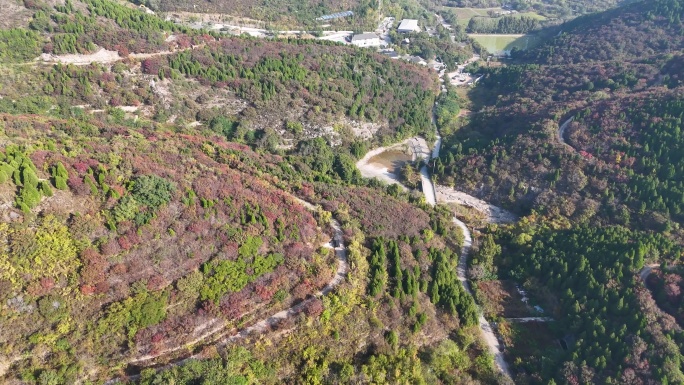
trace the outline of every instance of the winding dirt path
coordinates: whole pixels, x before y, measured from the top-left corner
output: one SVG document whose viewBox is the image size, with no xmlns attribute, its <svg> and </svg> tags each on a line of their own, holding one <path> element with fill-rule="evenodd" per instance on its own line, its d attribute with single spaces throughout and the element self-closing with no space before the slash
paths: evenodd
<svg viewBox="0 0 684 385">
<path fill-rule="evenodd" d="M 437 201 L 440 203 L 455 203 L 472 208 L 485 214 L 488 222 L 497 224 L 510 223 L 517 221 L 517 216 L 510 212 L 504 209 L 484 201 L 461 191 L 456 190 L 447 186 L 437 185 L 436 190 Z"/>
<path fill-rule="evenodd" d="M 336 287 L 343 282 L 349 270 L 349 265 L 341 225 L 336 219 L 331 218 L 330 226 L 333 230 L 333 236 L 334 244 L 326 243 L 322 247 L 331 248 L 335 251 L 337 262 L 337 269 L 336 273 L 326 286 L 317 292 L 311 297 L 287 309 L 278 312 L 268 317 L 258 321 L 252 325 L 239 331 L 214 338 L 213 341 L 205 341 L 226 329 L 224 324 L 185 344 L 161 351 L 154 355 L 141 356 L 127 362 L 127 365 L 134 364 L 139 365 L 144 362 L 153 360 L 177 351 L 188 348 L 203 341 L 218 346 L 223 346 L 252 334 L 257 334 L 265 332 L 278 323 L 301 312 L 313 301 L 329 293 Z M 159 370 L 167 369 L 174 366 L 182 365 L 192 359 L 198 358 L 198 355 L 192 355 L 163 366 Z M 315 205 L 295 197 L 296 201 L 310 210 L 315 210 Z M 104 384 L 113 384 L 119 382 L 119 378 L 114 378 Z M 128 376 L 128 379 L 137 379 L 140 375 Z M 233 332 L 229 329 L 228 333 Z"/>
<path fill-rule="evenodd" d="M 204 43 L 190 47 L 171 51 L 162 51 L 150 53 L 131 53 L 125 57 L 120 56 L 118 52 L 101 48 L 97 51 L 91 54 L 67 54 L 61 55 L 43 54 L 34 60 L 37 62 L 50 63 L 72 64 L 78 66 L 89 65 L 93 63 L 107 64 L 116 62 L 128 58 L 140 60 L 158 56 L 169 55 L 185 51 L 205 47 Z"/>
<path fill-rule="evenodd" d="M 570 123 L 574 120 L 574 117 L 570 117 L 572 118 L 567 119 L 564 123 L 560 125 L 557 133 L 559 142 L 571 148 L 573 148 L 564 140 L 565 132 Z"/>
</svg>

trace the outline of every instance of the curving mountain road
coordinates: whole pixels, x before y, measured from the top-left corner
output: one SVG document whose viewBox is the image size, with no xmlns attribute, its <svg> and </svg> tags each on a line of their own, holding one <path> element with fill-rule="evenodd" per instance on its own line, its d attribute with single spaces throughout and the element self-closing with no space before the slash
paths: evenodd
<svg viewBox="0 0 684 385">
<path fill-rule="evenodd" d="M 499 342 L 490 324 L 479 310 L 478 322 L 484 338 L 490 350 L 494 357 L 495 362 L 500 371 L 506 376 L 510 378 L 511 376 L 509 368 L 506 362 Z M 459 260 L 457 270 L 457 275 L 459 280 L 468 294 L 473 296 L 470 286 L 467 280 L 467 262 L 472 244 L 472 238 L 471 233 L 465 223 L 454 217 L 453 222 L 463 231 L 464 237 L 464 241 Z"/>
<path fill-rule="evenodd" d="M 480 329 L 498 368 L 503 375 L 509 379 L 512 378 L 509 368 L 504 358 L 504 355 L 498 340 L 489 322 L 487 321 L 482 312 L 478 306 L 478 321 Z M 466 291 L 469 295 L 473 296 L 467 277 L 467 263 L 472 245 L 472 235 L 466 224 L 454 216 L 452 220 L 462 231 L 464 236 L 464 240 L 457 267 L 457 276 Z M 511 221 L 516 219 L 515 215 L 495 206 L 489 204 L 467 194 L 452 189 L 448 189 L 453 193 L 458 195 L 467 202 L 482 202 L 482 204 L 473 204 L 472 207 L 487 214 L 488 220 L 497 223 L 501 223 Z M 448 194 L 442 194 L 442 199 L 438 199 L 435 188 L 428 176 L 426 183 L 429 183 L 430 187 L 426 190 L 424 186 L 423 190 L 426 195 L 426 201 L 431 202 L 428 196 L 430 193 L 435 197 L 432 206 L 436 204 L 438 200 L 449 203 Z M 437 138 L 432 151 L 432 159 L 439 157 L 442 140 L 441 136 L 437 132 Z M 436 129 L 436 112 L 433 107 L 432 122 Z M 443 186 L 437 186 L 437 190 L 447 188 Z M 496 212 L 498 215 L 491 214 Z M 486 210 L 482 209 L 486 206 Z"/>
<path fill-rule="evenodd" d="M 504 358 L 504 355 L 498 340 L 491 325 L 486 319 L 478 307 L 478 322 L 484 339 L 488 346 L 491 353 L 494 357 L 495 363 L 500 371 L 506 377 L 511 378 L 511 374 L 508 366 Z M 462 231 L 464 235 L 464 240 L 457 268 L 457 275 L 459 280 L 468 294 L 473 296 L 470 286 L 467 280 L 467 263 L 472 245 L 472 235 L 466 224 L 454 216 L 452 220 Z M 432 183 L 428 178 L 429 183 L 432 187 Z"/>
<path fill-rule="evenodd" d="M 652 264 L 646 265 L 640 270 L 639 275 L 640 279 L 643 281 L 644 285 L 646 285 L 646 281 L 648 277 L 652 272 L 653 268 L 660 266 L 659 264 L 654 263 Z"/>
<path fill-rule="evenodd" d="M 486 214 L 489 221 L 496 223 L 507 223 L 517 220 L 516 216 L 505 210 L 480 200 L 465 193 L 443 186 L 435 186 L 430 178 L 427 166 L 422 166 L 421 171 L 421 183 L 426 202 L 433 206 L 440 202 L 454 202 L 472 207 Z M 498 340 L 491 325 L 479 310 L 478 322 L 484 338 L 494 359 L 496 366 L 504 376 L 510 379 L 511 375 Z M 454 216 L 453 221 L 464 233 L 464 242 L 457 267 L 457 275 L 465 290 L 472 296 L 472 292 L 467 279 L 467 261 L 472 245 L 472 239 L 471 232 L 465 224 Z M 388 179 L 385 174 L 387 170 L 381 170 L 368 164 L 367 159 L 384 151 L 388 148 L 377 148 L 369 152 L 357 165 L 364 177 L 377 177 L 388 182 L 397 184 L 404 189 L 409 190 L 395 178 Z M 413 138 L 401 143 L 408 143 L 412 148 L 414 154 L 418 154 L 422 158 L 428 160 L 438 158 L 442 140 L 438 134 L 437 139 L 431 152 L 425 140 Z M 433 125 L 435 119 L 433 108 Z M 416 146 L 422 147 L 417 150 Z"/>
</svg>

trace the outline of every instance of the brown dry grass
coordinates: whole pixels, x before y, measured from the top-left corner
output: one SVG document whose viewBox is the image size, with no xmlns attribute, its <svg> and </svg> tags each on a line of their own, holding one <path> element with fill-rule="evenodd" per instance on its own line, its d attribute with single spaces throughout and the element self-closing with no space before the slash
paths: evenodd
<svg viewBox="0 0 684 385">
<path fill-rule="evenodd" d="M 510 281 L 482 281 L 477 283 L 478 288 L 489 304 L 489 310 L 496 315 L 507 318 L 516 318 L 532 316 L 530 309 L 522 300 L 521 296 L 516 290 L 514 282 Z"/>
<path fill-rule="evenodd" d="M 520 358 L 523 362 L 531 356 L 543 354 L 549 348 L 555 348 L 560 349 L 558 342 L 550 328 L 549 323 L 541 322 L 529 322 L 525 323 L 503 323 L 499 325 L 500 331 L 507 330 L 501 333 L 507 348 L 508 358 L 508 362 L 515 362 L 516 358 Z"/>
</svg>

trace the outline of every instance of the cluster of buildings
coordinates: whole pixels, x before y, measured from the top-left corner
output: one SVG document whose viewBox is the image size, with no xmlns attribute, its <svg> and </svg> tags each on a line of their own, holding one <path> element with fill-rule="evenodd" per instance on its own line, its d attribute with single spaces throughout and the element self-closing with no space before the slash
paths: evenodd
<svg viewBox="0 0 684 385">
<path fill-rule="evenodd" d="M 378 51 L 382 54 L 392 59 L 403 60 L 416 64 L 426 66 L 438 72 L 444 71 L 447 67 L 442 63 L 435 60 L 431 60 L 427 61 L 419 56 L 407 55 L 401 55 L 392 49 L 391 48 Z"/>
<path fill-rule="evenodd" d="M 393 59 L 405 60 L 412 63 L 430 67 L 439 72 L 445 69 L 444 64 L 433 60 L 428 61 L 418 56 L 406 55 L 401 55 L 392 48 L 386 48 L 388 42 L 382 34 L 390 26 L 384 21 L 379 28 L 378 33 L 366 33 L 356 34 L 351 37 L 351 44 L 359 47 L 372 48 L 385 48 L 378 51 Z M 397 32 L 404 34 L 420 32 L 421 28 L 418 24 L 418 20 L 412 19 L 403 19 L 397 28 Z M 408 43 L 409 39 L 407 37 L 403 42 Z M 387 18 L 393 20 L 394 18 Z"/>
<path fill-rule="evenodd" d="M 383 47 L 388 43 L 376 33 L 363 33 L 359 34 L 353 35 L 351 39 L 351 44 L 360 47 Z M 420 32 L 421 30 L 418 25 L 418 21 L 414 19 L 403 19 L 397 29 L 397 32 L 402 33 Z"/>
</svg>

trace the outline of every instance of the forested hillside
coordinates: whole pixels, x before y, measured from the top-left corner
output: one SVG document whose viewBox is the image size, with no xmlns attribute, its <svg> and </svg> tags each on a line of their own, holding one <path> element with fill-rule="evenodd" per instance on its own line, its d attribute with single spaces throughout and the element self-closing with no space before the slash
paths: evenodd
<svg viewBox="0 0 684 385">
<path fill-rule="evenodd" d="M 503 205 L 525 217 L 514 225 L 485 228 L 469 270 L 478 301 L 496 321 L 516 383 L 531 384 L 617 384 L 682 383 L 682 363 L 681 300 L 679 267 L 683 237 L 680 133 L 684 108 L 682 101 L 683 2 L 676 0 L 637 3 L 564 23 L 558 35 L 537 49 L 517 54 L 507 66 L 478 68 L 485 77 L 468 95 L 475 112 L 458 125 L 448 119 L 438 119 L 438 124 L 446 129 L 446 147 L 433 169 L 443 183 Z M 515 312 L 539 316 L 528 324 L 516 320 Z"/>
<path fill-rule="evenodd" d="M 518 381 L 522 383 L 547 383 L 542 379 L 554 379 L 560 383 L 646 383 L 650 382 L 675 384 L 684 381 L 681 367 L 683 334 L 671 316 L 659 312 L 650 294 L 636 274 L 646 263 L 673 262 L 679 258 L 681 248 L 665 237 L 632 231 L 619 227 L 594 228 L 587 226 L 579 226 L 558 230 L 532 222 L 525 222 L 495 232 L 494 237 L 500 247 L 492 256 L 498 265 L 501 277 L 529 283 L 528 287 L 534 287 L 535 292 L 545 293 L 544 306 L 558 321 L 554 328 L 556 336 L 568 345 L 563 352 L 522 357 L 517 365 Z"/>
<path fill-rule="evenodd" d="M 154 125 L 138 131 L 111 121 L 98 122 L 88 119 L 27 118 L 4 115 L 2 122 L 3 132 L 14 144 L 5 148 L 2 176 L 4 200 L 14 195 L 13 202 L 23 213 L 5 209 L 2 236 L 6 246 L 3 251 L 2 296 L 6 306 L 3 325 L 13 332 L 3 334 L 3 344 L 13 360 L 37 348 L 55 352 L 39 364 L 44 369 L 61 368 L 64 380 L 73 379 L 83 368 L 83 360 L 121 361 L 125 357 L 149 353 L 193 338 L 193 329 L 200 324 L 217 324 L 219 316 L 236 323 L 245 310 L 261 302 L 264 310 L 289 298 L 290 292 L 299 290 L 301 299 L 308 292 L 307 287 L 321 287 L 332 275 L 330 254 L 313 247 L 324 239 L 312 215 L 289 196 L 248 171 L 250 167 L 237 162 L 230 167 L 211 158 L 221 152 L 250 151 L 246 148 L 216 140 L 211 152 L 200 136 L 155 133 Z M 314 270 L 297 272 L 285 267 L 296 261 L 318 267 Z M 38 362 L 22 361 L 19 367 L 36 371 Z M 279 300 L 269 304 L 274 294 L 280 290 Z"/>
<path fill-rule="evenodd" d="M 0 32 L 0 282 L 0 382 L 11 384 L 73 384 L 117 380 L 130 383 L 408 383 L 498 383 L 499 377 L 476 326 L 476 307 L 454 274 L 463 238 L 448 210 L 429 207 L 421 197 L 360 178 L 355 162 L 373 145 L 418 134 L 431 135 L 430 114 L 439 87 L 427 69 L 342 45 L 311 41 L 238 38 L 184 29 L 126 4 L 100 0 L 45 2 L 36 0 L 16 6 L 31 16 Z M 81 64 L 57 64 L 57 59 Z"/>
<path fill-rule="evenodd" d="M 2 32 L 0 59 L 10 64 L 33 59 L 41 53 L 58 54 L 94 53 L 101 47 L 116 51 L 124 58 L 130 53 L 140 54 L 141 62 L 114 65 L 111 71 L 97 63 L 86 66 L 64 65 L 27 72 L 15 67 L 15 74 L 36 79 L 19 83 L 5 77 L 4 93 L 11 98 L 2 101 L 2 110 L 8 112 L 43 112 L 52 104 L 82 105 L 94 109 L 123 106 L 134 107 L 142 114 L 159 122 L 170 120 L 201 125 L 220 131 L 230 140 L 274 150 L 278 148 L 298 148 L 299 142 L 323 135 L 331 143 L 352 142 L 359 138 L 379 141 L 430 132 L 429 113 L 438 86 L 427 70 L 407 63 L 394 61 L 368 51 L 358 51 L 330 43 L 299 40 L 288 42 L 226 38 L 182 29 L 176 25 L 113 3 L 88 0 L 88 3 L 66 3 L 53 9 L 39 2 L 28 29 L 18 28 Z M 21 100 L 20 95 L 33 95 L 32 101 Z M 102 16 L 117 23 L 100 23 Z M 145 35 L 130 35 L 137 30 Z"/>
<path fill-rule="evenodd" d="M 681 50 L 684 44 L 678 13 L 669 12 L 680 3 L 661 1 L 646 6 L 639 4 L 603 14 L 581 18 L 568 24 L 559 37 L 520 59 L 523 63 L 496 69 L 483 69 L 487 74 L 478 90 L 473 91 L 483 103 L 481 112 L 472 116 L 468 125 L 448 139 L 450 150 L 444 152 L 435 169 L 443 181 L 492 199 L 522 213 L 532 210 L 582 220 L 592 218 L 604 222 L 627 224 L 659 230 L 668 221 L 680 222 L 676 179 L 669 179 L 669 167 L 674 168 L 678 158 L 667 155 L 677 151 L 676 140 L 681 110 L 676 101 L 681 97 Z M 560 126 L 567 122 L 562 138 L 568 145 L 562 143 L 559 136 Z"/>
</svg>

